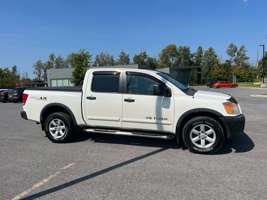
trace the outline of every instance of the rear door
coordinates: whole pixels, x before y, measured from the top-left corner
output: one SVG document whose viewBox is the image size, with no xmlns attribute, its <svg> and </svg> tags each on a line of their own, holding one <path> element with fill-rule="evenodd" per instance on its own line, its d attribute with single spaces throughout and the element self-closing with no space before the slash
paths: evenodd
<svg viewBox="0 0 267 200">
<path fill-rule="evenodd" d="M 83 106 L 84 112 L 84 117 L 87 125 L 99 127 L 112 127 L 121 128 L 122 106 L 121 82 L 121 71 L 96 71 L 92 72 L 91 79 L 87 81 L 87 88 L 84 92 Z"/>
<path fill-rule="evenodd" d="M 153 90 L 155 87 L 160 86 L 167 87 L 164 83 L 154 77 L 147 74 L 136 72 L 126 72 L 126 76 L 125 80 L 126 84 L 125 93 L 123 96 L 123 110 L 122 127 L 128 129 L 139 129 L 156 131 L 171 132 L 172 130 L 173 117 L 173 113 L 174 107 L 173 98 L 155 94 Z"/>
</svg>

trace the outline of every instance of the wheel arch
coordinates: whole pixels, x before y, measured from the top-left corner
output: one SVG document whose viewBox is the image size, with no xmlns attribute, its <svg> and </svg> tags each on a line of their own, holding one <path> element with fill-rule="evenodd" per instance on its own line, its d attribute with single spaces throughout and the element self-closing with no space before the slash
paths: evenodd
<svg viewBox="0 0 267 200">
<path fill-rule="evenodd" d="M 222 114 L 217 111 L 209 109 L 204 108 L 201 108 L 197 109 L 193 109 L 186 112 L 182 114 L 182 115 L 177 122 L 176 127 L 176 134 L 178 134 L 178 137 L 181 142 L 182 140 L 182 130 L 186 122 L 190 119 L 194 117 L 201 116 L 203 116 L 210 117 L 218 121 L 222 127 L 224 132 L 226 131 L 223 123 L 220 118 L 223 116 Z"/>
<path fill-rule="evenodd" d="M 67 106 L 60 103 L 52 103 L 47 105 L 42 109 L 42 110 L 40 114 L 40 121 L 42 128 L 43 131 L 44 129 L 44 123 L 43 123 L 48 116 L 52 113 L 59 112 L 63 112 L 69 115 L 71 118 L 74 126 L 78 125 L 77 124 L 75 117 L 72 111 Z"/>
</svg>

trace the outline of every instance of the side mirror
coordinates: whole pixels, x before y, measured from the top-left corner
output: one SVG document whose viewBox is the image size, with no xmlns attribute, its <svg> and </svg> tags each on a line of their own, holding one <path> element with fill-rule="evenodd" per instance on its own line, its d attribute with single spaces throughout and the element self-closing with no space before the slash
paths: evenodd
<svg viewBox="0 0 267 200">
<path fill-rule="evenodd" d="M 154 85 L 153 88 L 153 94 L 159 96 L 171 97 L 171 90 L 165 85 Z"/>
<path fill-rule="evenodd" d="M 166 86 L 165 85 L 165 89 L 164 96 L 167 97 L 171 97 L 172 96 L 171 89 Z"/>
<path fill-rule="evenodd" d="M 162 96 L 162 87 L 161 89 L 160 85 L 153 85 L 153 94 L 157 96 Z"/>
</svg>

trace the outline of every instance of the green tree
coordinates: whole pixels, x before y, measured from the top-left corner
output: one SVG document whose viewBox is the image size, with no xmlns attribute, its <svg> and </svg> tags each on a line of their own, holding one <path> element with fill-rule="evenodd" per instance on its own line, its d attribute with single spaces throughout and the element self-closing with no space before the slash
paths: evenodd
<svg viewBox="0 0 267 200">
<path fill-rule="evenodd" d="M 240 66 L 236 65 L 238 66 L 234 66 L 233 71 L 234 74 L 236 75 L 237 81 L 242 82 L 249 82 L 254 81 L 255 77 L 254 71 L 253 69 L 249 67 L 244 67 Z"/>
<path fill-rule="evenodd" d="M 63 57 L 59 56 L 55 58 L 55 60 L 54 67 L 57 68 L 67 68 L 68 67 L 67 63 L 64 59 Z"/>
<path fill-rule="evenodd" d="M 231 72 L 231 67 L 230 62 L 227 62 L 223 64 L 218 64 L 211 69 L 211 79 L 217 81 L 229 81 L 231 78 L 232 73 Z"/>
<path fill-rule="evenodd" d="M 17 66 L 15 65 L 11 67 L 11 71 L 12 75 L 17 76 Z"/>
<path fill-rule="evenodd" d="M 193 84 L 198 83 L 196 84 L 200 84 L 201 82 L 201 72 L 202 62 L 204 54 L 204 51 L 202 47 L 200 46 L 199 46 L 196 51 L 191 57 L 191 62 L 193 66 L 196 66 L 200 68 L 195 69 L 194 68 L 191 72 L 190 82 Z"/>
<path fill-rule="evenodd" d="M 192 57 L 191 52 L 189 47 L 185 46 L 180 46 L 177 51 L 177 65 L 181 67 L 191 66 L 192 64 Z"/>
<path fill-rule="evenodd" d="M 264 58 L 259 62 L 257 71 L 258 77 L 260 77 L 263 83 L 264 81 L 264 79 L 267 75 L 267 53 L 266 51 Z"/>
<path fill-rule="evenodd" d="M 160 66 L 165 67 L 177 67 L 178 59 L 178 50 L 176 45 L 175 44 L 171 44 L 169 45 L 161 51 L 160 56 Z"/>
<path fill-rule="evenodd" d="M 143 51 L 138 54 L 136 54 L 133 58 L 133 60 L 134 64 L 138 64 L 139 68 L 146 69 L 155 69 L 157 68 L 159 64 L 157 59 L 149 56 L 147 54 L 145 51 Z"/>
<path fill-rule="evenodd" d="M 73 79 L 73 83 L 77 86 L 81 86 L 83 83 L 84 76 L 87 70 L 90 66 L 92 56 L 86 51 L 82 49 L 77 53 L 72 53 L 69 57 L 70 64 L 73 69 L 73 74 L 72 72 Z"/>
<path fill-rule="evenodd" d="M 236 45 L 232 43 L 230 43 L 228 47 L 226 53 L 227 51 L 227 54 L 229 57 L 230 64 L 232 65 L 236 57 L 238 49 Z"/>
<path fill-rule="evenodd" d="M 43 60 L 38 59 L 40 60 L 36 60 L 38 61 L 33 65 L 34 69 L 34 73 L 36 77 L 37 80 L 41 80 L 43 74 L 44 64 L 42 61 Z"/>
<path fill-rule="evenodd" d="M 204 51 L 202 47 L 200 45 L 197 49 L 196 53 L 193 54 L 193 64 L 196 66 L 201 66 L 204 54 Z"/>
<path fill-rule="evenodd" d="M 134 55 L 133 60 L 134 64 L 137 64 L 140 68 L 144 68 L 146 67 L 146 63 L 148 56 L 146 52 L 144 51 L 142 51 L 138 54 Z"/>
<path fill-rule="evenodd" d="M 56 64 L 56 58 L 55 53 L 54 55 L 53 53 L 48 56 L 48 61 L 46 63 L 47 69 L 55 68 Z"/>
<path fill-rule="evenodd" d="M 147 56 L 145 67 L 143 68 L 147 69 L 151 69 L 155 70 L 159 65 L 158 60 L 155 58 L 149 56 L 148 58 Z"/>
<path fill-rule="evenodd" d="M 243 67 L 248 66 L 248 62 L 249 58 L 246 54 L 246 49 L 244 45 L 242 45 L 238 50 L 236 54 L 236 56 L 234 60 L 235 61 L 235 65 Z"/>
<path fill-rule="evenodd" d="M 19 80 L 20 78 L 16 71 L 17 71 L 16 67 L 14 65 L 11 69 L 9 68 L 0 68 L 0 88 L 11 88 L 16 86 L 16 84 L 19 84 Z"/>
<path fill-rule="evenodd" d="M 202 62 L 202 72 L 204 80 L 206 80 L 206 81 L 210 79 L 211 79 L 211 71 L 213 67 L 218 65 L 219 64 L 219 60 L 217 55 L 214 49 L 213 48 L 209 48 L 209 49 L 205 51 Z"/>
<path fill-rule="evenodd" d="M 42 70 L 43 71 L 42 73 L 42 77 L 45 82 L 47 82 L 47 70 L 53 68 L 55 68 L 56 64 L 56 57 L 53 53 L 49 55 L 48 60 L 48 61 L 44 63 Z"/>
<path fill-rule="evenodd" d="M 118 62 L 117 60 L 118 64 L 123 65 L 128 65 L 130 62 L 129 54 L 128 54 L 123 51 L 121 51 L 119 57 Z"/>
<path fill-rule="evenodd" d="M 101 52 L 100 54 L 96 56 L 95 62 L 94 65 L 97 66 L 111 66 L 115 65 L 116 62 L 115 61 L 112 55 L 111 55 L 107 53 Z"/>
</svg>

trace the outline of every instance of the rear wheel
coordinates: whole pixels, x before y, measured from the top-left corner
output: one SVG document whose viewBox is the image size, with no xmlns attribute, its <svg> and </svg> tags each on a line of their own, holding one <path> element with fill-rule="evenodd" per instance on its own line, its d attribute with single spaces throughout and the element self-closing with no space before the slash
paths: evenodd
<svg viewBox="0 0 267 200">
<path fill-rule="evenodd" d="M 73 132 L 74 130 L 72 121 L 70 116 L 65 113 L 61 112 L 55 112 L 57 113 L 53 113 L 48 116 L 44 123 L 45 131 L 48 138 L 53 142 L 58 143 L 62 143 L 70 141 L 73 137 L 72 138 Z"/>
<path fill-rule="evenodd" d="M 222 147 L 224 143 L 225 139 L 223 129 L 218 121 L 212 118 L 203 116 L 204 117 L 197 117 L 193 118 L 186 123 L 183 129 L 183 139 L 186 145 L 189 149 L 190 151 L 198 153 L 214 153 L 220 150 Z"/>
</svg>

